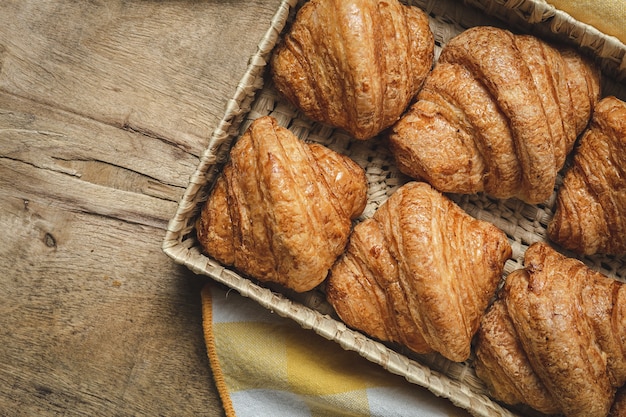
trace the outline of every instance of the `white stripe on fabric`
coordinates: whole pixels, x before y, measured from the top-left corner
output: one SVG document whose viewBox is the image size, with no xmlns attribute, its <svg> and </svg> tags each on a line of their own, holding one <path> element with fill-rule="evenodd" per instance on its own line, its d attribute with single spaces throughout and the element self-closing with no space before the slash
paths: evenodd
<svg viewBox="0 0 626 417">
<path fill-rule="evenodd" d="M 299 395 L 289 392 L 278 390 L 252 389 L 231 393 L 231 400 L 237 417 L 258 417 L 262 416 L 277 417 L 312 417 L 306 404 Z"/>
</svg>

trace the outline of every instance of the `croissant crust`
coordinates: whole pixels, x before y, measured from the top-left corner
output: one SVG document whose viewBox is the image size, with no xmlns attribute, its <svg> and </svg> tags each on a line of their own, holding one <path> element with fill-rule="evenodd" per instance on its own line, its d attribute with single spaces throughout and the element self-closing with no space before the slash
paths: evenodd
<svg viewBox="0 0 626 417">
<path fill-rule="evenodd" d="M 552 240 L 575 252 L 588 255 L 597 253 L 626 254 L 626 103 L 612 96 L 601 99 L 595 109 L 592 122 L 581 138 L 573 160 L 573 165 L 566 173 L 557 195 L 555 215 L 548 226 L 548 234 Z"/>
<path fill-rule="evenodd" d="M 271 61 L 273 80 L 278 91 L 310 118 L 345 130 L 357 139 L 369 139 L 397 121 L 416 94 L 433 65 L 434 41 L 426 14 L 417 7 L 402 5 L 398 0 L 311 0 L 300 9 L 290 30 L 276 49 Z"/>
<path fill-rule="evenodd" d="M 345 248 L 353 219 L 360 215 L 366 204 L 367 183 L 363 169 L 347 157 L 318 144 L 305 144 L 288 130 L 279 126 L 273 118 L 266 116 L 255 120 L 231 150 L 231 159 L 224 168 L 202 210 L 196 226 L 199 242 L 208 254 L 225 265 L 233 265 L 239 270 L 259 280 L 278 283 L 299 292 L 312 289 L 325 279 L 331 266 Z"/>
<path fill-rule="evenodd" d="M 376 212 L 373 217 L 358 224 L 352 232 L 347 250 L 333 267 L 327 282 L 327 298 L 345 323 L 378 339 L 400 343 L 419 353 L 437 352 L 454 361 L 463 361 L 469 357 L 471 339 L 501 277 L 504 263 L 511 256 L 511 248 L 504 233 L 489 223 L 475 219 L 426 183 L 410 182 L 399 188 Z"/>
<path fill-rule="evenodd" d="M 538 410 L 548 414 L 561 413 L 566 416 L 605 417 L 611 408 L 617 388 L 623 386 L 626 378 L 626 288 L 624 284 L 591 270 L 578 260 L 561 255 L 544 242 L 532 244 L 525 254 L 525 268 L 509 274 L 498 299 L 483 317 L 476 338 L 476 374 L 487 383 L 495 397 L 509 404 L 525 403 Z"/>
<path fill-rule="evenodd" d="M 425 180 L 442 192 L 469 193 L 484 192 L 497 198 L 517 197 L 529 203 L 540 203 L 552 195 L 557 173 L 561 168 L 577 137 L 586 125 L 600 94 L 600 73 L 592 64 L 570 49 L 558 49 L 530 35 L 515 35 L 507 30 L 483 26 L 468 29 L 449 41 L 443 49 L 438 62 L 418 94 L 417 101 L 393 128 L 390 137 L 390 146 L 400 170 L 411 177 Z"/>
</svg>

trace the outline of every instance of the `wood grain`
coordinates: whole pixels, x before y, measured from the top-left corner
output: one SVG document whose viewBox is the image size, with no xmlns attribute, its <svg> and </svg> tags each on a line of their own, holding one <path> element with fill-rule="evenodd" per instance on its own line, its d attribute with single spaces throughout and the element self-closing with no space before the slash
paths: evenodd
<svg viewBox="0 0 626 417">
<path fill-rule="evenodd" d="M 280 1 L 115 1 L 97 2 L 11 0 L 0 2 L 0 231 L 0 413 L 4 415 L 210 415 L 223 415 L 202 340 L 199 291 L 204 279 L 173 263 L 160 249 L 166 226 L 209 138 Z"/>
<path fill-rule="evenodd" d="M 11 0 L 0 3 L 0 14 L 3 27 L 0 33 L 0 53 L 2 64 L 0 86 L 4 91 L 73 112 L 117 126 L 174 141 L 185 150 L 197 156 L 202 151 L 218 117 L 216 110 L 224 110 L 224 92 L 230 97 L 261 37 L 278 5 L 279 1 L 172 1 L 168 2 L 112 1 L 75 2 L 62 0 L 45 2 Z"/>
</svg>

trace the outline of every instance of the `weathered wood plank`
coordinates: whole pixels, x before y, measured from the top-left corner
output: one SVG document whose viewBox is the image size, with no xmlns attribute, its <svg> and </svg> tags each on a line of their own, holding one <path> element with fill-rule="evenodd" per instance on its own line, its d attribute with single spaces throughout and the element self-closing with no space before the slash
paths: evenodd
<svg viewBox="0 0 626 417">
<path fill-rule="evenodd" d="M 220 1 L 182 1 L 156 2 L 115 0 L 99 2 L 9 0 L 0 2 L 0 89 L 24 97 L 112 124 L 170 140 L 194 155 L 199 155 L 223 111 L 226 100 L 231 96 L 247 65 L 247 59 L 254 51 L 279 4 L 278 0 Z"/>
<path fill-rule="evenodd" d="M 2 156 L 21 159 L 28 163 L 70 175 L 83 176 L 89 174 L 90 168 L 81 169 L 81 164 L 100 163 L 114 166 L 124 170 L 126 174 L 141 173 L 154 181 L 185 188 L 190 174 L 198 163 L 198 158 L 174 146 L 168 141 L 131 131 L 125 131 L 100 122 L 4 93 L 0 93 L 0 133 L 7 139 L 3 141 Z M 137 192 L 148 188 L 148 184 L 132 186 L 111 181 L 110 186 Z M 132 181 L 132 175 L 122 175 L 125 181 Z M 170 200 L 178 201 L 179 195 L 169 195 Z"/>
<path fill-rule="evenodd" d="M 164 229 L 173 214 L 191 173 L 197 162 L 197 158 L 159 139 L 115 128 L 95 121 L 13 97 L 0 93 L 0 154 L 4 162 L 0 167 L 0 187 L 4 188 L 9 196 L 28 192 L 42 198 L 50 198 L 52 203 L 67 210 L 99 214 L 133 223 L 150 225 Z M 12 188 L 13 184 L 20 184 L 19 188 Z"/>
<path fill-rule="evenodd" d="M 201 333 L 199 287 L 203 281 L 167 258 L 160 249 L 165 227 L 186 184 L 183 174 L 174 175 L 177 169 L 190 171 L 197 158 L 158 139 L 114 128 L 98 122 L 0 93 L 0 230 L 0 344 L 0 413 L 11 411 L 11 415 L 164 415 L 221 415 L 220 402 L 215 391 Z"/>
<path fill-rule="evenodd" d="M 0 231 L 0 397 L 0 415 L 224 415 L 213 382 L 202 337 L 199 290 L 204 280 L 172 262 L 160 249 L 164 230 L 214 128 L 279 4 L 279 0 L 255 0 L 243 2 L 199 1 L 154 2 L 117 0 L 102 2 L 12 0 L 0 2 Z"/>
<path fill-rule="evenodd" d="M 202 280 L 172 263 L 160 250 L 161 230 L 88 213 L 72 212 L 56 205 L 53 198 L 24 191 L 21 195 L 0 199 L 0 226 L 9 239 L 3 239 L 0 248 L 0 331 L 0 358 L 0 410 L 11 415 L 208 415 L 220 415 L 221 411 L 203 346 L 198 293 Z"/>
</svg>

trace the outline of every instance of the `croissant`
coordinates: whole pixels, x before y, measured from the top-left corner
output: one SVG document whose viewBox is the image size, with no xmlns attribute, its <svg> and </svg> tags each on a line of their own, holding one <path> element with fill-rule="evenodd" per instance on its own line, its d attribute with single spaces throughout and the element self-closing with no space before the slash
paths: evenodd
<svg viewBox="0 0 626 417">
<path fill-rule="evenodd" d="M 349 158 L 318 144 L 306 144 L 285 128 L 278 126 L 274 118 L 267 116 L 255 120 L 231 150 L 230 157 L 201 211 L 196 227 L 198 241 L 208 255 L 225 265 L 233 265 L 242 272 L 261 281 L 277 283 L 299 292 L 311 290 L 325 279 L 331 266 L 345 248 L 354 219 L 364 210 L 367 198 L 367 184 L 364 170 Z"/>
<path fill-rule="evenodd" d="M 346 324 L 380 340 L 400 343 L 418 353 L 438 352 L 452 361 L 463 361 L 469 357 L 471 340 L 478 327 L 479 321 L 501 278 L 504 264 L 511 255 L 511 248 L 506 235 L 492 224 L 471 217 L 457 205 L 424 182 L 409 182 L 398 189 L 371 217 L 355 226 L 346 251 L 332 268 L 326 284 L 327 299 L 339 316 Z"/>
<path fill-rule="evenodd" d="M 279 92 L 311 119 L 344 129 L 357 139 L 366 139 L 374 136 L 397 121 L 416 94 L 433 65 L 434 41 L 426 14 L 417 7 L 403 5 L 397 0 L 311 0 L 300 9 L 290 30 L 276 49 L 271 61 L 274 84 Z"/>
<path fill-rule="evenodd" d="M 595 108 L 592 122 L 581 138 L 573 160 L 573 165 L 566 173 L 562 184 L 557 193 L 555 214 L 548 226 L 548 235 L 554 241 L 575 252 L 588 255 L 597 253 L 626 254 L 626 103 L 612 96 L 601 100 Z"/>
<path fill-rule="evenodd" d="M 409 176 L 427 181 L 440 191 L 470 194 L 480 192 L 502 199 L 516 197 L 528 203 L 540 203 L 552 195 L 557 173 L 561 168 L 577 137 L 587 124 L 592 110 L 600 95 L 600 74 L 597 68 L 572 50 L 553 47 L 530 35 L 515 35 L 506 30 L 483 26 L 468 29 L 449 41 L 443 49 L 437 64 L 426 80 L 413 105 L 391 130 L 389 137 L 390 146 L 399 169 Z"/>
<path fill-rule="evenodd" d="M 609 413 L 616 391 L 626 380 L 626 285 L 587 268 L 581 261 L 563 256 L 544 242 L 532 244 L 525 254 L 525 268 L 510 273 L 498 298 L 483 317 L 475 342 L 476 357 L 475 366 L 476 374 L 485 381 L 494 397 L 508 404 L 524 403 L 546 414 L 561 413 L 567 416 L 604 417 Z"/>
</svg>

